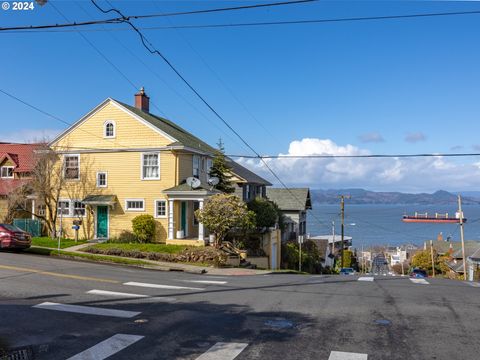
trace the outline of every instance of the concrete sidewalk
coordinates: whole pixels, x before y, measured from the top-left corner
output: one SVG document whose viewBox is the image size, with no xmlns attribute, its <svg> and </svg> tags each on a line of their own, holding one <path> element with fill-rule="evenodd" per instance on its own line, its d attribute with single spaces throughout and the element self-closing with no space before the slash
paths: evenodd
<svg viewBox="0 0 480 360">
<path fill-rule="evenodd" d="M 145 268 L 164 271 L 179 271 L 191 273 L 227 276 L 246 276 L 270 274 L 271 270 L 262 270 L 238 268 L 220 268 L 200 266 L 178 263 L 156 261 L 145 259 L 137 259 L 118 256 L 98 254 L 103 257 L 125 259 L 141 260 L 143 262 L 151 264 L 151 266 L 147 265 L 143 266 Z M 91 243 L 85 243 L 62 249 L 60 250 L 72 253 L 89 254 L 80 250 L 91 245 Z M 96 253 L 91 255 L 97 255 Z"/>
</svg>

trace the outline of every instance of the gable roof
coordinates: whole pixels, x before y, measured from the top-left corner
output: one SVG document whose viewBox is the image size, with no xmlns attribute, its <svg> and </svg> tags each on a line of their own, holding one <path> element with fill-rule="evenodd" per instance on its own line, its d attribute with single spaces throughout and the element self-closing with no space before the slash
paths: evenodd
<svg viewBox="0 0 480 360">
<path fill-rule="evenodd" d="M 145 112 L 138 108 L 124 103 L 115 99 L 107 98 L 84 116 L 51 141 L 49 145 L 53 144 L 73 130 L 76 127 L 110 102 L 112 102 L 126 111 L 132 113 L 139 121 L 143 121 L 171 139 L 173 142 L 168 145 L 170 147 L 183 147 L 201 152 L 212 156 L 217 150 L 208 144 L 181 127 L 168 119 L 149 113 Z M 266 180 L 229 158 L 227 157 L 233 173 L 247 182 L 269 186 L 273 185 Z"/>
<path fill-rule="evenodd" d="M 266 191 L 267 198 L 276 203 L 281 210 L 288 211 L 286 210 L 295 211 L 304 211 L 308 209 L 312 209 L 309 188 L 291 188 L 287 189 L 279 188 L 267 188 Z"/>
<path fill-rule="evenodd" d="M 18 173 L 25 172 L 30 172 L 34 170 L 35 164 L 35 150 L 39 149 L 44 146 L 41 144 L 30 144 L 8 143 L 0 143 L 0 162 L 3 162 L 6 158 L 11 160 L 15 165 L 14 172 Z"/>
<path fill-rule="evenodd" d="M 210 154 L 212 154 L 217 150 L 212 147 L 176 124 L 169 120 L 153 114 L 145 112 L 133 106 L 114 100 L 116 102 L 158 129 L 177 140 L 168 146 L 183 146 Z"/>
<path fill-rule="evenodd" d="M 238 163 L 230 159 L 228 159 L 232 161 L 227 164 L 231 167 L 231 172 L 242 179 L 246 181 L 244 182 L 258 184 L 262 185 L 271 186 L 272 184 L 268 181 L 244 167 Z"/>
</svg>

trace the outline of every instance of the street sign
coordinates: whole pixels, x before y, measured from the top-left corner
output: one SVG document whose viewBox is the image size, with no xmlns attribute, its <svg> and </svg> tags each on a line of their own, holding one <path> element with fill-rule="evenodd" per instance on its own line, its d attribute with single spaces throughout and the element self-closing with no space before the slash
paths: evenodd
<svg viewBox="0 0 480 360">
<path fill-rule="evenodd" d="M 303 244 L 304 240 L 304 236 L 303 235 L 299 235 L 298 238 L 298 242 L 299 244 Z"/>
<path fill-rule="evenodd" d="M 80 228 L 80 226 L 78 225 L 73 225 L 72 228 L 74 230 L 79 230 Z"/>
</svg>

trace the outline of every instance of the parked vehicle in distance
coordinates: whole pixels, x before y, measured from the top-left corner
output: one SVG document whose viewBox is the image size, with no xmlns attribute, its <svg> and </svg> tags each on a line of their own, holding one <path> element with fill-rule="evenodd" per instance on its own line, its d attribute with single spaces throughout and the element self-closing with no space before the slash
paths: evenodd
<svg viewBox="0 0 480 360">
<path fill-rule="evenodd" d="M 340 271 L 340 275 L 354 275 L 355 273 L 354 269 L 352 268 L 342 268 Z"/>
<path fill-rule="evenodd" d="M 428 275 L 426 271 L 422 269 L 414 268 L 410 273 L 410 277 L 419 278 L 424 278 L 428 277 Z"/>
<path fill-rule="evenodd" d="M 10 224 L 0 224 L 0 249 L 28 249 L 31 245 L 31 236 L 30 234 L 15 226 Z"/>
</svg>

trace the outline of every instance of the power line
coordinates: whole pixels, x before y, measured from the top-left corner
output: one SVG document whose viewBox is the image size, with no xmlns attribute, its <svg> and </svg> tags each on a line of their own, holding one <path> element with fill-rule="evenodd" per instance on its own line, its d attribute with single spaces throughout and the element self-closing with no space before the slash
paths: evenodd
<svg viewBox="0 0 480 360">
<path fill-rule="evenodd" d="M 109 33 L 110 37 L 114 39 L 119 45 L 133 57 L 138 61 L 149 71 L 171 90 L 175 94 L 189 105 L 193 109 L 214 126 L 222 133 L 233 141 L 236 140 L 231 136 L 223 129 L 219 125 L 209 118 L 204 114 L 184 96 L 171 86 L 151 67 L 137 55 L 127 46 L 114 35 L 111 33 Z M 79 8 L 86 14 L 90 17 L 90 15 L 87 11 L 80 3 L 76 3 Z M 151 99 L 150 103 L 158 110 L 163 113 L 156 105 Z"/>
<path fill-rule="evenodd" d="M 210 104 L 186 79 L 166 57 L 158 50 L 154 46 L 132 22 L 127 19 L 124 21 L 139 35 L 141 42 L 144 46 L 151 54 L 155 54 L 161 57 L 162 59 L 193 93 L 209 108 L 211 112 L 231 130 L 241 141 L 249 149 L 257 156 L 260 157 L 259 153 L 235 130 Z M 303 205 L 302 201 L 293 193 L 273 170 L 264 159 L 260 159 L 268 170 L 277 180 L 293 197 L 298 202 Z M 103 13 L 114 12 L 125 18 L 121 11 L 113 7 L 109 10 L 104 10 L 93 0 L 90 1 Z M 313 215 L 319 223 L 323 223 L 314 215 Z"/>
<path fill-rule="evenodd" d="M 176 30 L 177 35 L 184 41 L 187 45 L 197 56 L 205 66 L 214 76 L 227 91 L 231 96 L 244 110 L 259 126 L 261 126 L 265 133 L 271 136 L 275 141 L 279 141 L 267 128 L 247 107 L 239 98 L 228 85 L 220 76 L 217 71 L 214 70 L 212 66 L 210 66 L 203 56 L 197 51 L 191 43 L 180 31 Z M 161 12 L 161 9 L 156 1 L 154 4 Z M 173 25 L 172 19 L 168 18 L 167 19 L 168 22 Z M 106 1 L 111 5 L 108 0 Z"/>
<path fill-rule="evenodd" d="M 83 34 L 77 30 L 76 31 L 101 57 L 116 71 L 137 91 L 139 88 L 133 81 L 128 78 L 126 74 L 122 71 L 96 46 Z M 53 7 L 55 11 L 59 14 L 67 21 L 69 20 L 52 2 L 48 3 Z M 166 113 L 161 110 L 154 102 L 150 101 L 153 107 L 155 107 L 163 116 L 167 117 Z"/>
<path fill-rule="evenodd" d="M 243 10 L 278 6 L 291 5 L 315 2 L 320 0 L 293 0 L 295 1 L 274 2 L 276 3 L 257 4 L 241 6 L 209 9 L 188 11 L 156 14 L 122 16 L 118 18 L 81 22 L 77 22 L 60 24 L 19 26 L 7 28 L 3 27 L 0 27 L 0 31 L 17 30 L 33 30 L 37 29 L 60 28 L 77 27 L 101 24 L 114 24 L 121 23 L 127 20 L 134 19 L 141 19 L 163 17 L 171 17 L 176 16 L 200 14 L 220 12 Z M 117 12 L 112 9 L 105 12 L 106 13 L 113 11 L 113 12 Z"/>
<path fill-rule="evenodd" d="M 408 158 L 431 157 L 473 157 L 480 156 L 480 153 L 422 153 L 420 154 L 379 154 L 357 155 L 337 155 L 333 154 L 311 155 L 257 155 L 259 156 L 233 154 L 229 154 L 226 156 L 238 158 L 261 159 L 315 159 L 346 158 L 346 159 L 351 158 Z"/>
<path fill-rule="evenodd" d="M 226 23 L 191 25 L 156 26 L 148 27 L 138 27 L 139 30 L 158 30 L 181 29 L 201 29 L 245 27 L 267 26 L 286 25 L 317 24 L 324 23 L 347 22 L 384 20 L 396 20 L 412 18 L 419 18 L 447 16 L 470 15 L 480 14 L 480 10 L 474 10 L 470 11 L 429 13 L 394 15 L 338 18 L 308 19 L 279 21 L 259 22 Z M 74 30 L 42 30 L 49 29 L 82 26 L 101 24 L 117 24 L 124 23 L 126 19 L 132 18 L 129 15 L 124 18 L 115 18 L 96 22 L 94 21 L 64 24 L 57 24 L 34 26 L 24 26 L 5 28 L 0 28 L 0 31 L 14 32 L 69 32 Z M 98 28 L 94 29 L 85 29 L 81 31 L 127 31 L 131 29 L 127 28 L 123 28 L 101 29 Z"/>
</svg>

